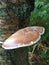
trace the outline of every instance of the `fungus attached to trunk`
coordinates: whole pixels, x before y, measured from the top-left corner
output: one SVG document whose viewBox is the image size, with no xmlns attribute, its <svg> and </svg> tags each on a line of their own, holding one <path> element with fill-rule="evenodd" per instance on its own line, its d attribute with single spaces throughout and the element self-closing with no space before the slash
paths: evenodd
<svg viewBox="0 0 49 65">
<path fill-rule="evenodd" d="M 2 44 L 2 46 L 4 49 L 7 49 L 7 51 L 11 49 L 15 49 L 17 51 L 14 53 L 16 55 L 13 56 L 13 59 L 15 59 L 16 58 L 16 60 L 15 60 L 16 62 L 15 63 L 16 65 L 28 65 L 28 64 L 25 64 L 28 63 L 28 60 L 26 60 L 27 58 L 26 56 L 27 56 L 27 54 L 29 52 L 25 53 L 25 51 L 28 51 L 28 49 L 26 49 L 27 47 L 30 46 L 36 43 L 40 40 L 42 34 L 44 34 L 44 31 L 45 31 L 44 27 L 40 27 L 40 26 L 26 27 L 26 28 L 24 28 L 17 31 L 17 32 L 14 33 L 13 35 L 10 36 L 7 40 L 5 40 L 5 42 Z M 14 58 L 14 56 L 17 56 Z M 25 59 L 25 62 L 24 62 Z M 16 53 L 16 54 L 15 53 Z M 11 54 L 12 55 L 12 54 Z M 26 56 L 25 56 L 26 55 Z M 24 58 L 25 57 L 25 58 Z M 26 62 L 26 63 L 25 62 Z"/>
<path fill-rule="evenodd" d="M 38 41 L 39 41 L 40 38 L 43 33 L 44 33 L 45 29 L 42 27 L 34 26 L 32 27 L 28 27 L 21 29 L 20 30 L 16 32 L 12 35 L 6 40 L 5 41 L 2 46 L 4 49 L 13 49 L 17 48 L 24 47 L 32 45 Z"/>
</svg>

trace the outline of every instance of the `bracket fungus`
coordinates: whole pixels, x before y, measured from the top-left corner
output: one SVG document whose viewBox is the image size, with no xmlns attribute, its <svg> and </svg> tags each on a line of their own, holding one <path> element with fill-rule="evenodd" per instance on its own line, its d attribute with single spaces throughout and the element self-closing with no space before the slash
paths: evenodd
<svg viewBox="0 0 49 65">
<path fill-rule="evenodd" d="M 26 51 L 26 49 L 25 50 L 22 50 L 28 46 L 30 46 L 36 43 L 40 40 L 42 34 L 43 35 L 45 31 L 45 28 L 41 26 L 32 26 L 32 27 L 26 27 L 26 28 L 21 29 L 16 32 L 13 34 L 7 40 L 5 40 L 5 42 L 2 44 L 2 46 L 4 49 L 7 49 L 7 52 L 9 49 L 16 49 L 17 52 L 16 52 L 16 55 L 18 58 L 20 60 L 18 61 L 17 59 L 16 60 L 18 62 L 18 65 L 24 65 L 24 63 L 22 64 L 22 63 L 19 63 L 19 61 L 23 62 L 23 60 L 22 60 L 22 56 L 24 57 L 25 54 L 27 55 L 27 53 L 24 52 L 24 51 Z M 21 50 L 22 52 L 20 52 L 19 50 Z M 19 51 L 20 53 L 18 53 Z M 20 56 L 18 57 L 18 55 Z M 26 65 L 28 65 L 27 63 Z M 21 54 L 24 54 L 24 55 Z M 17 63 L 16 64 L 17 65 Z M 24 53 L 23 52 L 24 52 Z M 18 54 L 17 54 L 18 53 Z M 20 55 L 21 55 L 21 56 Z M 15 58 L 14 58 L 15 59 Z M 26 60 L 26 59 L 25 59 Z"/>
<path fill-rule="evenodd" d="M 12 35 L 6 40 L 5 41 L 2 45 L 3 48 L 6 49 L 13 49 L 17 48 L 24 47 L 32 45 L 40 40 L 42 34 L 44 34 L 45 29 L 42 27 L 36 26 L 32 26 L 34 27 L 27 27 L 19 30 Z"/>
</svg>

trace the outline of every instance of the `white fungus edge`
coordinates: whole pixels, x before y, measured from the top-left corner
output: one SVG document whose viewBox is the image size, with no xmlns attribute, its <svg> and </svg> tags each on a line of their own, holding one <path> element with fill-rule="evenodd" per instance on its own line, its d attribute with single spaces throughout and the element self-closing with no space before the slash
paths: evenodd
<svg viewBox="0 0 49 65">
<path fill-rule="evenodd" d="M 39 34 L 42 35 L 43 35 L 45 31 L 45 28 L 43 26 L 43 32 Z"/>
<path fill-rule="evenodd" d="M 41 34 L 41 32 L 38 34 L 43 35 L 45 31 L 45 30 L 44 26 L 43 28 L 43 32 Z M 41 26 L 33 26 L 34 29 L 35 27 L 35 29 Z"/>
</svg>

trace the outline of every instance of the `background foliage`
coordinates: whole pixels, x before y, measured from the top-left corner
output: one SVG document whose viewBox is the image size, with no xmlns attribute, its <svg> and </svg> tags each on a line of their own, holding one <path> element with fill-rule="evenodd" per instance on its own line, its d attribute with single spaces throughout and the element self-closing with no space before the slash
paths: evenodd
<svg viewBox="0 0 49 65">
<path fill-rule="evenodd" d="M 39 43 L 36 44 L 38 45 L 34 45 L 33 48 L 34 53 L 39 55 L 40 57 L 41 59 L 42 57 L 43 62 L 42 60 L 43 64 L 44 65 L 49 65 L 49 1 L 47 0 L 36 0 L 35 3 L 35 8 L 33 12 L 31 12 L 30 21 L 29 25 L 35 26 L 34 25 L 44 26 L 45 28 L 45 34 L 44 34 L 39 42 Z M 38 52 L 39 52 L 39 53 L 38 54 Z"/>
</svg>

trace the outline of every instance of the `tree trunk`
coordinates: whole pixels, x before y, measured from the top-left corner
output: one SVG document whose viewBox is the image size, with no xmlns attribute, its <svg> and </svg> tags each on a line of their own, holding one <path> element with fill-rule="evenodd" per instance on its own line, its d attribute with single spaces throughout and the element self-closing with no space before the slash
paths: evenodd
<svg viewBox="0 0 49 65">
<path fill-rule="evenodd" d="M 28 49 L 24 47 L 25 48 L 21 47 L 23 48 L 20 48 L 12 50 L 8 50 L 7 53 L 9 54 L 9 58 L 11 61 L 11 65 L 29 65 L 28 60 Z"/>
<path fill-rule="evenodd" d="M 0 41 L 4 42 L 12 34 L 17 30 L 21 28 L 23 28 L 28 26 L 28 22 L 29 22 L 29 16 L 31 11 L 30 12 L 31 2 L 28 2 L 28 0 L 27 0 L 27 2 L 25 2 L 26 0 L 24 0 L 24 3 L 23 2 L 21 2 L 21 0 L 20 0 L 20 3 L 19 3 L 19 0 L 16 0 L 16 1 L 12 0 L 12 4 L 10 0 L 4 0 L 3 2 L 1 1 L 1 5 L 3 5 L 3 7 L 1 8 L 1 12 L 4 12 L 0 14 L 1 16 L 0 16 Z M 11 49 L 10 52 L 8 50 L 6 51 L 0 47 L 1 52 L 0 52 L 0 57 L 1 57 L 1 59 L 0 58 L 1 62 L 0 62 L 0 65 L 4 65 L 5 64 L 5 65 L 28 65 L 27 52 L 28 51 L 26 48 L 23 48 L 21 52 L 21 49 L 18 49 L 16 50 L 16 53 L 15 50 L 12 50 L 12 52 L 11 52 Z M 6 17 L 3 19 L 2 17 Z M 11 55 L 7 56 L 9 54 Z M 8 59 L 8 57 L 11 57 Z M 9 3 L 8 1 L 10 1 Z M 16 4 L 15 2 L 17 2 Z M 6 6 L 4 6 L 5 4 Z M 13 51 L 15 52 L 13 53 Z M 7 52 L 9 53 L 7 54 Z M 13 1 L 14 1 L 14 4 Z M 6 8 L 4 9 L 4 8 Z M 19 20 L 19 19 L 21 19 Z M 3 56 L 5 56 L 3 57 Z M 23 0 L 22 1 L 23 1 Z M 18 1 L 18 2 L 17 1 Z M 28 3 L 27 2 L 28 2 Z M 30 4 L 29 4 L 30 3 Z M 33 4 L 34 5 L 34 4 Z M 17 7 L 18 6 L 18 7 Z M 32 7 L 33 8 L 33 7 Z M 8 17 L 9 17 L 9 18 Z M 12 54 L 13 53 L 13 54 Z M 3 59 L 3 60 L 2 60 Z M 14 59 L 14 60 L 13 60 Z M 5 63 L 4 62 L 5 62 Z M 7 63 L 6 63 L 7 62 Z M 2 64 L 1 64 L 2 63 Z"/>
<path fill-rule="evenodd" d="M 0 41 L 3 42 L 13 33 L 18 29 L 17 26 L 17 22 L 15 22 L 17 21 L 13 22 L 9 20 L 4 20 L 0 19 Z M 2 48 L 1 47 L 1 43 L 0 46 L 0 65 L 11 65 L 11 64 L 10 60 L 11 62 L 10 58 L 8 61 L 7 57 L 8 58 L 6 54 L 6 51 Z"/>
<path fill-rule="evenodd" d="M 1 46 L 0 46 L 0 50 L 1 52 L 0 52 L 0 57 L 1 57 L 1 59 L 0 58 L 1 62 L 0 62 L 0 65 L 4 65 L 5 64 L 5 65 L 28 65 L 28 61 L 27 61 L 27 50 L 25 49 L 24 50 L 22 49 L 22 52 L 21 51 L 20 49 L 17 49 L 16 53 L 15 50 L 12 51 L 12 53 L 10 49 L 10 53 L 8 52 L 8 54 L 7 53 L 3 48 L 1 48 Z M 22 25 L 21 22 L 14 18 L 12 21 L 11 19 L 4 20 L 0 19 L 0 41 L 4 42 L 11 34 L 13 34 L 15 31 L 19 29 L 27 26 L 27 22 L 24 21 L 24 22 L 22 21 Z M 10 59 L 7 58 L 10 56 Z M 20 57 L 18 61 L 18 57 Z M 14 54 L 12 54 L 13 52 L 14 51 Z M 21 56 L 21 53 L 22 53 L 22 56 Z M 14 57 L 16 56 L 17 58 Z M 10 55 L 8 55 L 9 53 Z M 13 61 L 12 59 L 14 59 Z M 18 52 L 18 51 L 20 51 Z M 18 56 L 18 55 L 20 55 Z M 24 24 L 25 23 L 25 24 Z M 7 50 L 8 51 L 8 50 Z M 8 56 L 7 55 L 8 55 Z M 20 63 L 19 63 L 20 62 Z"/>
</svg>

